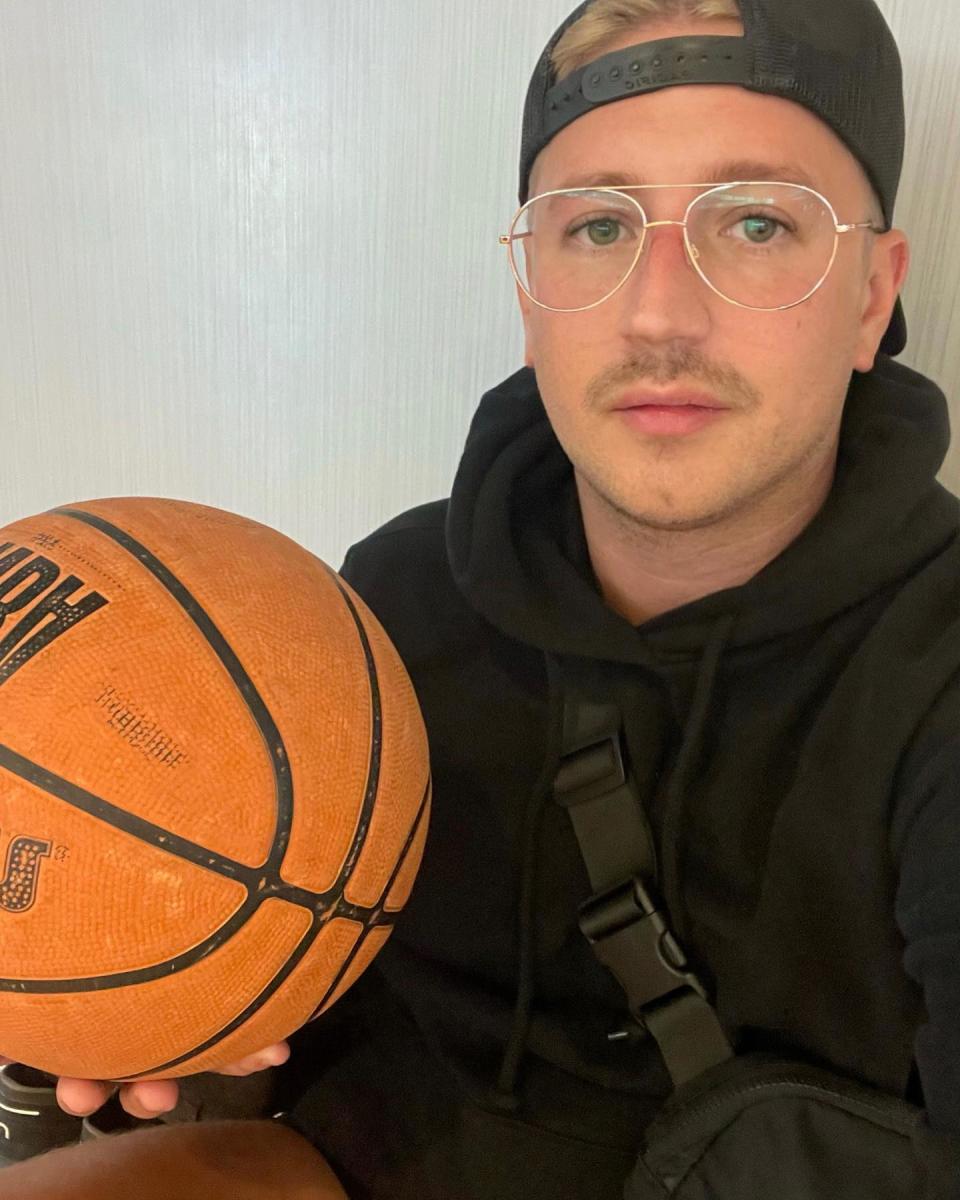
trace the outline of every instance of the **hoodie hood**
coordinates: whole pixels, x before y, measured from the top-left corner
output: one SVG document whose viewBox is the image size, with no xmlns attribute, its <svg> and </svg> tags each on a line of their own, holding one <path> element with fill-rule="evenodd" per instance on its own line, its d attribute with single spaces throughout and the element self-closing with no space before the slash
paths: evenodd
<svg viewBox="0 0 960 1200">
<path fill-rule="evenodd" d="M 843 416 L 835 481 L 821 511 L 792 544 L 749 581 L 666 613 L 637 629 L 604 603 L 590 564 L 571 464 L 552 431 L 531 370 L 523 369 L 484 397 L 474 418 L 450 500 L 446 525 L 447 553 L 455 583 L 471 607 L 504 634 L 544 653 L 549 704 L 543 769 L 525 805 L 518 927 L 520 932 L 516 998 L 510 1036 L 505 1044 L 497 1086 L 503 1106 L 517 1105 L 520 1067 L 530 1041 L 539 922 L 536 881 L 541 826 L 560 756 L 567 678 L 606 662 L 600 683 L 605 700 L 619 705 L 627 758 L 646 780 L 636 792 L 655 833 L 646 856 L 671 930 L 687 948 L 710 944 L 701 961 L 719 962 L 716 922 L 751 872 L 740 867 L 698 907 L 690 898 L 691 883 L 718 872 L 736 838 L 729 823 L 760 797 L 789 796 L 798 755 L 791 734 L 803 696 L 837 687 L 833 655 L 851 636 L 840 615 L 898 590 L 957 538 L 958 501 L 935 481 L 949 442 L 948 408 L 941 390 L 922 376 L 882 355 L 871 373 L 852 376 Z M 754 647 L 798 634 L 792 695 L 775 690 L 759 707 L 755 684 L 717 702 L 723 661 L 737 647 Z M 639 698 L 636 666 L 665 686 L 674 718 L 651 737 L 652 704 Z M 876 761 L 877 728 L 884 725 L 883 744 L 900 748 L 906 735 L 896 722 L 915 719 L 916 696 L 896 720 L 869 717 L 870 760 Z M 784 911 L 758 881 L 738 920 L 765 895 L 779 946 L 786 916 L 803 908 L 791 900 Z M 888 1085 L 898 1088 L 910 1051 L 906 1039 L 887 1065 Z M 876 653 L 856 653 L 856 635 L 848 648 L 870 680 L 852 685 L 857 695 L 877 686 L 866 665 Z M 735 758 L 715 754 L 731 722 L 741 748 Z M 897 955 L 885 944 L 884 953 L 895 963 L 881 996 L 902 986 Z M 870 642 L 883 642 L 886 663 L 904 638 L 888 629 Z M 697 838 L 712 850 L 692 871 L 685 856 Z M 890 927 L 877 909 L 860 931 L 864 939 Z M 821 860 L 823 826 L 838 829 L 836 810 L 815 823 Z M 921 614 L 901 596 L 893 621 Z M 865 835 L 855 830 L 837 836 L 840 846 L 860 845 Z M 715 816 L 725 825 L 701 836 L 693 828 Z M 863 915 L 863 900 L 839 922 L 852 928 Z M 751 826 L 749 842 L 755 844 L 758 828 L 773 829 L 766 814 Z M 805 793 L 798 808 L 807 822 L 816 807 Z M 799 650 L 802 641 L 824 643 L 824 653 Z M 847 789 L 850 796 L 871 790 L 860 778 Z M 853 744 L 848 705 L 844 706 L 847 744 Z M 742 929 L 728 940 L 731 946 L 747 946 Z M 835 735 L 838 715 L 832 710 L 825 726 Z M 673 751 L 661 732 L 674 723 Z M 841 758 L 863 766 L 863 750 Z M 889 772 L 873 793 L 887 795 Z M 840 767 L 831 752 L 816 757 Z M 877 865 L 866 875 L 883 879 Z M 803 876 L 786 868 L 785 880 Z"/>
<path fill-rule="evenodd" d="M 949 417 L 944 393 L 929 379 L 883 355 L 870 373 L 853 375 L 843 417 L 837 472 L 832 491 L 817 517 L 791 545 L 746 584 L 713 594 L 645 623 L 641 639 L 635 628 L 602 602 L 589 562 L 572 467 L 551 428 L 531 369 L 524 368 L 484 396 L 473 420 L 451 496 L 446 537 L 454 578 L 471 606 L 505 634 L 553 654 L 586 656 L 641 665 L 668 658 L 699 657 L 719 618 L 728 618 L 727 646 L 754 645 L 831 618 L 909 574 L 957 535 L 958 501 L 935 480 L 949 445 Z"/>
<path fill-rule="evenodd" d="M 386 1186 L 383 1159 L 366 1161 L 370 1141 L 391 1159 L 411 1135 L 438 1170 L 449 1160 L 451 1178 L 434 1187 L 406 1181 L 406 1194 L 459 1195 L 463 1179 L 494 1172 L 486 1195 L 508 1196 L 540 1179 L 544 1196 L 618 1196 L 635 1161 L 638 1139 L 672 1089 L 665 1057 L 627 1024 L 627 1007 L 614 977 L 599 965 L 578 926 L 579 907 L 596 890 L 568 811 L 552 801 L 559 760 L 569 751 L 567 714 L 580 693 L 620 712 L 622 760 L 649 828 L 652 852 L 644 863 L 612 822 L 618 868 L 630 852 L 739 1052 L 766 1051 L 832 1066 L 845 1075 L 902 1097 L 912 1077 L 916 1032 L 924 1020 L 923 993 L 904 970 L 904 938 L 894 919 L 898 847 L 941 779 L 952 804 L 952 779 L 939 750 L 954 747 L 960 676 L 960 551 L 956 501 L 935 483 L 949 433 L 944 397 L 928 380 L 881 357 L 876 370 L 851 380 L 835 484 L 820 516 L 753 580 L 633 627 L 604 604 L 590 568 L 572 470 L 548 423 L 532 371 L 523 370 L 484 397 L 475 416 L 451 499 L 404 514 L 351 550 L 343 574 L 379 619 L 407 667 L 430 733 L 435 802 L 427 850 L 411 900 L 366 980 L 382 978 L 398 1004 L 395 1019 L 373 1005 L 358 1042 L 370 1073 L 357 1082 L 337 1074 L 342 1047 L 334 1044 L 321 1126 L 325 1140 L 340 1117 L 341 1148 Z M 915 961 L 927 953 L 931 995 L 945 995 L 937 924 L 914 945 Z M 394 1095 L 396 1138 L 378 1085 L 386 1077 L 414 1079 L 417 1088 Z M 371 1097 L 370 1138 L 364 1141 L 343 1096 Z M 919 911 L 916 877 L 943 856 L 919 846 L 909 911 Z M 470 1148 L 469 1167 L 447 1151 L 461 1131 Z M 364 979 L 334 1009 L 364 996 Z"/>
</svg>

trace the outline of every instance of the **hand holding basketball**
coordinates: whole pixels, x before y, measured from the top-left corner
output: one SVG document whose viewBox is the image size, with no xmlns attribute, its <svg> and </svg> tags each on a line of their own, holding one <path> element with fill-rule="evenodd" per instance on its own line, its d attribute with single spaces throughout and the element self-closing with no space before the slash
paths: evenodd
<svg viewBox="0 0 960 1200">
<path fill-rule="evenodd" d="M 177 1081 L 171 1079 L 119 1085 L 119 1096 L 122 1107 L 131 1115 L 139 1119 L 149 1119 L 171 1110 L 176 1106 L 179 1092 Z M 74 1116 L 87 1116 L 98 1110 L 107 1100 L 117 1086 L 107 1081 L 61 1077 L 57 1085 L 57 1099 L 62 1109 Z M 289 1057 L 290 1049 L 286 1041 L 275 1044 L 215 1072 L 222 1075 L 245 1076 L 282 1064 Z M 0 1065 L 11 1064 L 14 1060 L 0 1055 Z"/>
</svg>

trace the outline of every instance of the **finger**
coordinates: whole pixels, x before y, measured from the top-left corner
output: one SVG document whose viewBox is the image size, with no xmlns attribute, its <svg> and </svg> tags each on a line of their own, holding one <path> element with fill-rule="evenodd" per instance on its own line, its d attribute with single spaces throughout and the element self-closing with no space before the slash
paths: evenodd
<svg viewBox="0 0 960 1200">
<path fill-rule="evenodd" d="M 218 1069 L 217 1073 L 234 1076 L 246 1076 L 268 1068 L 278 1066 L 287 1061 L 290 1055 L 290 1048 L 287 1042 L 280 1042 L 265 1048 L 240 1060 L 236 1063 Z"/>
<path fill-rule="evenodd" d="M 10 1065 L 16 1061 L 8 1058 L 4 1056 L 0 1055 L 0 1066 L 6 1065 Z"/>
<path fill-rule="evenodd" d="M 86 1116 L 100 1108 L 105 1102 L 113 1091 L 113 1085 L 100 1081 L 79 1078 L 61 1077 L 58 1081 L 56 1089 L 57 1100 L 60 1107 L 69 1114 L 77 1116 Z"/>
<path fill-rule="evenodd" d="M 153 1080 L 122 1085 L 120 1089 L 120 1103 L 129 1114 L 140 1119 L 150 1119 L 175 1108 L 178 1100 L 179 1091 L 177 1083 L 173 1080 Z"/>
</svg>

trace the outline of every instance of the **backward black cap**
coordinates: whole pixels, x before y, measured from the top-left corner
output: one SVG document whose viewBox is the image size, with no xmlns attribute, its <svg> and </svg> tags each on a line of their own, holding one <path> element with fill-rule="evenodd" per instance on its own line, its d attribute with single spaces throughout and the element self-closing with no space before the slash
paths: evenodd
<svg viewBox="0 0 960 1200">
<path fill-rule="evenodd" d="M 874 0 L 739 0 L 744 37 L 666 39 L 606 55 L 557 81 L 551 62 L 552 51 L 565 32 L 595 1 L 585 0 L 568 16 L 549 41 L 533 73 L 525 102 L 521 146 L 519 195 L 521 204 L 528 198 L 530 174 L 536 157 L 561 129 L 599 105 L 670 86 L 725 82 L 798 102 L 826 122 L 843 141 L 863 167 L 880 200 L 887 225 L 892 225 L 904 154 L 905 126 L 901 61 L 896 42 Z M 907 345 L 906 321 L 899 299 L 880 349 L 895 356 Z"/>
</svg>

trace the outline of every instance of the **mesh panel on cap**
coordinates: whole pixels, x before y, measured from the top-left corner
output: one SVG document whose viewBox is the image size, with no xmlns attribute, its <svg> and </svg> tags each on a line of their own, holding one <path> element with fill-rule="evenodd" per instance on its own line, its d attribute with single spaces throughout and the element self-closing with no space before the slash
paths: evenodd
<svg viewBox="0 0 960 1200">
<path fill-rule="evenodd" d="M 873 0 L 740 0 L 746 32 L 754 53 L 754 90 L 782 96 L 804 105 L 831 126 L 863 166 L 882 203 L 885 219 L 891 224 L 903 161 L 905 130 L 900 56 L 891 32 Z"/>
<path fill-rule="evenodd" d="M 551 56 L 553 49 L 567 29 L 579 19 L 590 6 L 591 0 L 585 0 L 567 18 L 550 39 L 535 68 L 527 92 L 524 109 L 521 142 L 521 170 L 520 197 L 521 203 L 525 202 L 529 176 L 533 162 L 545 143 L 543 130 L 544 120 L 544 105 L 546 94 L 556 81 L 551 62 Z"/>
</svg>

